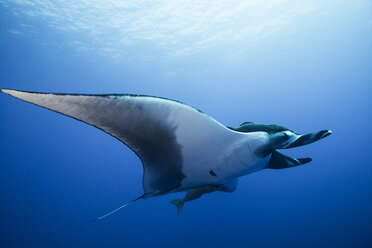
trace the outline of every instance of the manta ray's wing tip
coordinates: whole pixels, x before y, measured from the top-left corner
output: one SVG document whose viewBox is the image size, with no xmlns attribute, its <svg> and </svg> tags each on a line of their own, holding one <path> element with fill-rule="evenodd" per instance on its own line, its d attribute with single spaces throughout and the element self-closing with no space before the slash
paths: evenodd
<svg viewBox="0 0 372 248">
<path fill-rule="evenodd" d="M 14 90 L 6 89 L 1 89 L 1 92 L 8 94 L 12 94 L 10 93 Z"/>
<path fill-rule="evenodd" d="M 1 92 L 7 94 L 11 95 L 12 96 L 16 97 L 17 93 L 22 93 L 22 91 L 15 90 L 11 89 L 1 89 Z"/>
<path fill-rule="evenodd" d="M 11 96 L 25 101 L 28 101 L 31 102 L 28 100 L 25 99 L 28 98 L 36 93 L 37 92 L 31 92 L 18 90 L 10 89 L 1 89 L 1 92 L 7 94 Z"/>
</svg>

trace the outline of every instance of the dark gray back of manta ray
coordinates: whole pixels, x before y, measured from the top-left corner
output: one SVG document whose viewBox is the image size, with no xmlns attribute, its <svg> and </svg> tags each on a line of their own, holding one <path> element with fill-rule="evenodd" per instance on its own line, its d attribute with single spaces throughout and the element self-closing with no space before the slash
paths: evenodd
<svg viewBox="0 0 372 248">
<path fill-rule="evenodd" d="M 276 169 L 280 169 L 292 167 L 302 165 L 312 161 L 312 158 L 297 158 L 299 159 L 289 157 L 275 150 L 274 150 L 270 152 L 271 156 L 268 166 L 266 168 Z M 230 129 L 235 131 L 247 133 L 250 132 L 256 132 L 261 131 L 266 132 L 269 134 L 273 134 L 284 131 L 289 131 L 294 132 L 286 127 L 274 124 L 264 125 L 266 124 L 260 124 L 252 122 L 243 122 L 240 126 L 236 128 L 228 127 Z M 304 135 L 302 135 L 286 148 L 292 148 L 312 143 L 316 141 L 329 135 L 327 134 L 328 130 L 323 130 L 321 131 L 312 133 Z"/>
</svg>

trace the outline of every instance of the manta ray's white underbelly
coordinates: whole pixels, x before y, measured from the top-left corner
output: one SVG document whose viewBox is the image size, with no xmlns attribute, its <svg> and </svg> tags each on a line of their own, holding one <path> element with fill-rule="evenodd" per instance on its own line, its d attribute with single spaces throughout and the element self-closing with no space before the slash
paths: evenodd
<svg viewBox="0 0 372 248">
<path fill-rule="evenodd" d="M 190 188 L 210 184 L 224 184 L 230 182 L 238 177 L 257 171 L 266 167 L 271 156 L 264 157 L 260 157 L 255 154 L 253 150 L 257 145 L 257 141 L 261 142 L 263 138 L 261 133 L 251 135 L 244 135 L 238 134 L 234 138 L 232 135 L 229 139 L 221 140 L 218 143 L 214 142 L 208 146 L 199 147 L 196 149 L 186 151 L 182 172 L 184 173 L 185 177 L 182 182 L 181 188 Z"/>
</svg>

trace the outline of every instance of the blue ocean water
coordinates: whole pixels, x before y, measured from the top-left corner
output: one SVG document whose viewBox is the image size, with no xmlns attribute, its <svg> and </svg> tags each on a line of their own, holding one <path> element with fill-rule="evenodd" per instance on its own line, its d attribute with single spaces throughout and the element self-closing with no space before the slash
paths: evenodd
<svg viewBox="0 0 372 248">
<path fill-rule="evenodd" d="M 101 221 L 93 223 L 89 221 L 142 194 L 142 164 L 134 153 L 117 140 L 91 126 L 13 98 L 5 94 L 0 94 L 0 247 L 337 247 L 372 247 L 372 165 L 371 161 L 372 85 L 372 2 L 367 0 L 321 1 L 257 1 L 114 1 L 58 1 L 0 0 L 0 87 L 33 91 L 71 93 L 124 93 L 154 95 L 175 99 L 196 107 L 225 125 L 236 126 L 245 121 L 280 124 L 302 134 L 331 128 L 333 135 L 314 144 L 284 151 L 288 155 L 296 157 L 312 157 L 313 161 L 307 165 L 283 170 L 264 170 L 241 178 L 235 193 L 212 193 L 187 204 L 179 216 L 169 200 L 184 196 L 180 193 L 140 201 Z"/>
</svg>

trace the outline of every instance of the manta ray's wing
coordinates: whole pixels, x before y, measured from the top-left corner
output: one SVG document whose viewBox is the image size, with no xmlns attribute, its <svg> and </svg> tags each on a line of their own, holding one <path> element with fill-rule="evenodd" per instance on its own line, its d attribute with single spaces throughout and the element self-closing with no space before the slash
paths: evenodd
<svg viewBox="0 0 372 248">
<path fill-rule="evenodd" d="M 218 142 L 228 135 L 231 131 L 210 117 L 191 107 L 178 102 L 166 99 L 146 96 L 128 95 L 92 95 L 60 94 L 38 93 L 3 89 L 3 92 L 23 100 L 79 120 L 94 126 L 113 136 L 131 148 L 140 158 L 144 168 L 143 185 L 145 194 L 156 195 L 167 193 L 178 188 L 185 176 L 182 170 L 185 153 L 190 154 L 198 148 L 202 149 L 212 142 Z M 190 137 L 198 137 L 193 139 Z"/>
</svg>

